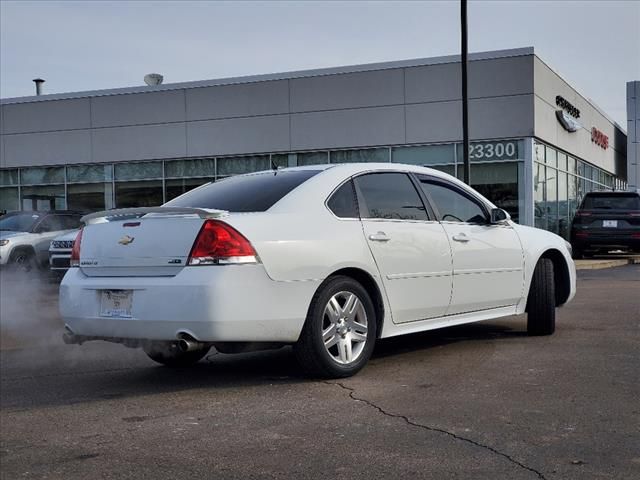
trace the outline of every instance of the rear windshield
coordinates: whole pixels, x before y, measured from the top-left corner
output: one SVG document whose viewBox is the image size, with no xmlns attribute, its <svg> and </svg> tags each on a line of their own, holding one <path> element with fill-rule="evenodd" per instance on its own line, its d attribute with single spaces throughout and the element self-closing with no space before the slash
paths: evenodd
<svg viewBox="0 0 640 480">
<path fill-rule="evenodd" d="M 614 209 L 629 210 L 640 210 L 640 196 L 633 193 L 628 194 L 594 195 L 586 195 L 582 208 L 589 210 L 597 210 L 601 209 L 606 210 Z"/>
<path fill-rule="evenodd" d="M 322 170 L 294 170 L 290 171 L 268 172 L 257 174 L 232 177 L 190 191 L 165 204 L 167 206 L 218 209 L 233 212 L 261 212 L 267 210 L 287 194 L 310 178 L 317 174 Z"/>
</svg>

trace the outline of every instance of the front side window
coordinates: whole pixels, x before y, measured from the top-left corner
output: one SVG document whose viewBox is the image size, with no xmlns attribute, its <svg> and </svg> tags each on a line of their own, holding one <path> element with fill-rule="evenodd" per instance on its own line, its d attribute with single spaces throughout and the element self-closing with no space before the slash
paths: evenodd
<svg viewBox="0 0 640 480">
<path fill-rule="evenodd" d="M 390 219 L 399 220 L 419 220 L 424 221 L 429 220 L 425 207 L 417 191 L 409 177 L 403 173 L 374 173 L 356 177 L 355 182 L 358 192 L 358 197 L 360 208 L 360 214 L 362 218 Z"/>
<path fill-rule="evenodd" d="M 451 222 L 476 223 L 487 223 L 487 216 L 483 207 L 475 200 L 471 198 L 452 186 L 425 178 L 420 178 L 420 184 L 424 191 L 430 198 L 439 212 L 442 221 Z"/>
<path fill-rule="evenodd" d="M 358 207 L 353 183 L 350 179 L 331 195 L 327 203 L 328 208 L 339 218 L 359 218 Z"/>
</svg>

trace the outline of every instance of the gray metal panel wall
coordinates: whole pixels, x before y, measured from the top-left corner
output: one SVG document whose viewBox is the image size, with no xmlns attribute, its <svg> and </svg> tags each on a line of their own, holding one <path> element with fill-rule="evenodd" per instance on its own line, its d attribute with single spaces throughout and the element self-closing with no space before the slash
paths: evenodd
<svg viewBox="0 0 640 480">
<path fill-rule="evenodd" d="M 91 99 L 91 119 L 93 128 L 131 125 L 154 124 L 185 121 L 184 90 L 170 91 L 96 97 Z"/>
<path fill-rule="evenodd" d="M 288 80 L 280 80 L 255 83 L 186 89 L 186 103 L 187 121 L 203 120 L 264 115 L 283 114 L 289 112 L 289 99 Z"/>
<path fill-rule="evenodd" d="M 629 190 L 640 192 L 640 81 L 627 82 L 627 131 L 628 137 L 627 142 L 627 158 L 628 184 Z"/>
<path fill-rule="evenodd" d="M 404 76 L 402 68 L 387 70 L 303 78 L 290 80 L 291 112 L 304 112 L 326 110 L 348 109 L 362 107 L 394 105 L 404 104 Z"/>
<path fill-rule="evenodd" d="M 170 90 L 104 94 L 77 99 L 47 100 L 43 98 L 2 105 L 4 115 L 2 142 L 6 145 L 1 165 L 8 167 L 64 163 L 122 161 L 224 155 L 236 155 L 297 150 L 368 147 L 461 140 L 459 62 L 437 63 L 429 65 L 375 65 L 368 71 L 349 72 L 345 71 L 264 81 L 207 86 L 180 87 Z M 471 85 L 470 126 L 472 138 L 500 138 L 530 136 L 534 130 L 533 101 L 533 54 L 473 60 L 470 67 Z M 67 136 L 44 137 L 42 132 L 62 126 L 70 132 Z M 45 139 L 52 139 L 48 153 Z"/>
<path fill-rule="evenodd" d="M 123 159 L 132 160 L 159 159 L 181 157 L 186 155 L 185 130 L 184 122 L 174 124 L 167 124 L 93 129 L 92 134 L 92 157 L 94 161 L 101 162 L 119 161 Z"/>
<path fill-rule="evenodd" d="M 83 163 L 90 162 L 92 158 L 91 151 L 91 145 L 90 130 L 75 130 L 59 132 L 53 132 L 11 135 L 3 135 L 4 142 L 5 166 L 9 167 L 26 165 L 49 165 Z"/>
<path fill-rule="evenodd" d="M 54 131 L 90 128 L 90 107 L 88 98 L 83 99 L 74 99 L 63 101 L 57 101 L 3 105 L 3 111 L 2 134 Z"/>
<path fill-rule="evenodd" d="M 337 110 L 325 112 L 301 113 L 292 115 L 291 122 L 291 147 L 295 150 L 303 150 L 370 146 L 390 144 L 402 144 L 405 140 L 404 111 L 403 105 L 387 107 L 367 108 L 348 110 Z"/>
<path fill-rule="evenodd" d="M 289 119 L 287 115 L 279 115 L 277 116 L 266 116 L 192 122 L 187 122 L 187 140 L 188 156 L 194 156 L 244 154 L 289 150 Z"/>
</svg>

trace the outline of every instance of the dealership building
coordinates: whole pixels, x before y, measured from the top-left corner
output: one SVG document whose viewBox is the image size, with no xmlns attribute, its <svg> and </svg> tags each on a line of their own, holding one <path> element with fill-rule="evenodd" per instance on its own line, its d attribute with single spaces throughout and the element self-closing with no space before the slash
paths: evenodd
<svg viewBox="0 0 640 480">
<path fill-rule="evenodd" d="M 442 57 L 215 80 L 5 99 L 1 99 L 0 210 L 66 209 L 95 210 L 108 208 L 158 205 L 198 185 L 232 175 L 268 169 L 273 162 L 280 166 L 354 162 L 394 162 L 429 166 L 462 178 L 463 167 L 460 57 Z M 627 188 L 627 134 L 591 101 L 576 91 L 529 48 L 471 54 L 469 60 L 469 103 L 471 184 L 520 223 L 539 226 L 566 236 L 573 213 L 585 192 Z"/>
</svg>

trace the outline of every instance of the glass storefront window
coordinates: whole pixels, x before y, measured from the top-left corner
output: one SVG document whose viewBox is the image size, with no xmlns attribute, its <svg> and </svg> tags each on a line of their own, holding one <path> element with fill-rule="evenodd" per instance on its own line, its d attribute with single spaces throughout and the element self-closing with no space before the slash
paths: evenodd
<svg viewBox="0 0 640 480">
<path fill-rule="evenodd" d="M 452 164 L 455 162 L 455 149 L 454 144 L 448 144 L 446 145 L 412 146 L 408 147 L 394 147 L 392 150 L 392 162 L 417 165 Z"/>
<path fill-rule="evenodd" d="M 262 171 L 270 169 L 270 163 L 269 156 L 262 155 L 264 156 L 251 156 L 237 157 L 217 158 L 217 176 L 224 176 Z"/>
<path fill-rule="evenodd" d="M 276 164 L 280 168 L 285 168 L 290 166 L 292 167 L 296 166 L 296 159 L 295 155 L 283 154 L 271 154 L 271 161 Z"/>
<path fill-rule="evenodd" d="M 547 146 L 546 149 L 546 164 L 549 166 L 553 167 L 557 167 L 557 151 L 551 147 Z"/>
<path fill-rule="evenodd" d="M 119 163 L 114 165 L 115 173 L 115 181 L 127 180 L 150 179 L 155 179 L 162 178 L 163 171 L 162 162 L 135 162 L 131 163 Z"/>
<path fill-rule="evenodd" d="M 65 189 L 63 185 L 51 185 L 47 186 L 23 186 L 21 189 L 21 202 L 22 210 L 26 210 L 30 211 L 37 210 L 43 211 L 54 210 L 61 210 L 65 209 Z"/>
<path fill-rule="evenodd" d="M 389 150 L 386 148 L 375 148 L 373 149 L 345 150 L 330 152 L 330 163 L 357 163 L 364 162 L 368 163 L 373 162 L 381 162 L 385 163 L 389 162 Z"/>
<path fill-rule="evenodd" d="M 538 228 L 546 229 L 547 221 L 545 214 L 545 199 L 546 167 L 539 163 L 534 163 L 534 226 Z"/>
<path fill-rule="evenodd" d="M 165 181 L 165 190 L 166 194 L 165 196 L 166 202 L 175 198 L 190 190 L 206 183 L 213 182 L 214 178 L 186 178 L 182 179 L 169 179 Z"/>
<path fill-rule="evenodd" d="M 82 211 L 93 212 L 113 208 L 113 188 L 112 183 L 90 183 L 86 184 L 69 184 L 67 187 L 67 201 L 68 209 Z"/>
<path fill-rule="evenodd" d="M 20 180 L 22 185 L 54 184 L 60 183 L 63 184 L 65 180 L 64 167 L 40 167 L 36 168 L 28 168 L 20 169 Z"/>
<path fill-rule="evenodd" d="M 558 151 L 557 160 L 558 164 L 557 167 L 559 170 L 563 170 L 566 171 L 567 169 L 567 155 L 563 153 L 559 152 Z"/>
<path fill-rule="evenodd" d="M 557 186 L 558 174 L 557 170 L 549 167 L 546 168 L 546 182 L 545 189 L 546 193 L 545 200 L 545 208 L 544 213 L 547 218 L 547 229 L 555 233 L 558 233 L 558 221 Z"/>
<path fill-rule="evenodd" d="M 105 165 L 90 165 L 68 166 L 67 169 L 67 182 L 74 183 L 109 182 L 113 180 L 113 169 L 111 164 Z"/>
<path fill-rule="evenodd" d="M 572 157 L 568 157 L 567 165 L 567 169 L 569 173 L 575 174 L 576 172 L 576 159 Z"/>
<path fill-rule="evenodd" d="M 161 180 L 155 180 L 151 181 L 142 181 L 120 182 L 115 184 L 115 207 L 120 208 L 158 206 L 163 203 L 163 189 Z"/>
<path fill-rule="evenodd" d="M 300 166 L 314 165 L 321 164 L 325 164 L 329 163 L 329 155 L 327 151 L 320 151 L 318 152 L 308 152 L 300 153 L 296 154 L 297 158 L 297 165 Z"/>
<path fill-rule="evenodd" d="M 558 234 L 568 240 L 570 231 L 569 215 L 569 206 L 568 187 L 567 183 L 568 179 L 567 173 L 561 171 L 557 171 L 558 179 L 557 187 L 558 187 Z"/>
<path fill-rule="evenodd" d="M 509 163 L 498 163 L 473 165 L 471 168 L 471 186 L 488 199 L 499 207 L 507 211 L 515 222 L 519 221 L 518 171 L 518 162 L 511 162 Z M 458 166 L 458 174 L 460 175 L 462 169 Z"/>
<path fill-rule="evenodd" d="M 0 190 L 0 215 L 12 211 L 19 210 L 18 187 L 2 187 Z"/>
<path fill-rule="evenodd" d="M 584 176 L 585 172 L 585 163 L 579 160 L 577 160 L 577 167 L 576 172 L 578 176 Z"/>
<path fill-rule="evenodd" d="M 168 178 L 195 177 L 215 177 L 215 159 L 211 158 L 205 159 L 178 160 L 165 162 L 165 177 Z"/>
<path fill-rule="evenodd" d="M 0 172 L 0 186 L 9 186 L 18 185 L 19 181 L 18 169 L 2 169 Z"/>
<path fill-rule="evenodd" d="M 428 168 L 434 168 L 432 169 L 437 170 L 448 174 L 452 176 L 455 176 L 455 166 L 453 165 L 440 165 L 438 166 L 431 166 Z"/>
<path fill-rule="evenodd" d="M 537 143 L 535 145 L 535 161 L 539 162 L 540 163 L 545 163 L 545 147 L 543 144 Z"/>
</svg>

